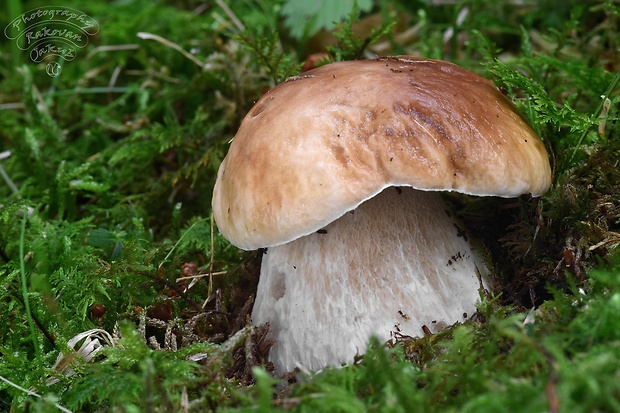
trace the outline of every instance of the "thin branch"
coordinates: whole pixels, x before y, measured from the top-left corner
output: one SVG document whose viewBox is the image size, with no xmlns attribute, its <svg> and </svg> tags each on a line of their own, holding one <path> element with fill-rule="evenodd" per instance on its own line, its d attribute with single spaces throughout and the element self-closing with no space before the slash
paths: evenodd
<svg viewBox="0 0 620 413">
<path fill-rule="evenodd" d="M 95 48 L 91 51 L 89 53 L 86 57 L 86 59 L 90 59 L 94 55 L 100 52 L 120 51 L 129 50 L 135 50 L 139 49 L 139 44 L 126 44 L 124 45 L 111 45 L 99 46 Z"/>
<path fill-rule="evenodd" d="M 200 278 L 208 276 L 210 277 L 212 276 L 223 275 L 227 273 L 227 271 L 218 271 L 216 272 L 211 272 L 182 277 L 177 278 L 177 282 L 180 281 L 188 280 L 193 279 Z"/>
<path fill-rule="evenodd" d="M 182 47 L 171 41 L 155 34 L 143 32 L 138 32 L 137 35 L 139 38 L 147 40 L 154 40 L 181 53 L 187 58 L 203 69 L 205 68 L 205 63 L 201 61 L 194 56 L 183 49 Z"/>
<path fill-rule="evenodd" d="M 241 21 L 227 5 L 221 0 L 216 0 L 216 4 L 220 7 L 231 20 L 240 32 L 244 32 L 245 31 L 245 27 L 243 23 Z"/>
<path fill-rule="evenodd" d="M 33 396 L 41 398 L 41 396 L 35 392 L 24 388 L 14 383 L 2 376 L 0 376 L 0 380 L 1 380 L 6 383 L 15 388 L 24 392 L 30 396 Z M 53 404 L 60 410 L 66 413 L 73 413 L 72 411 L 64 407 L 57 403 Z"/>
</svg>

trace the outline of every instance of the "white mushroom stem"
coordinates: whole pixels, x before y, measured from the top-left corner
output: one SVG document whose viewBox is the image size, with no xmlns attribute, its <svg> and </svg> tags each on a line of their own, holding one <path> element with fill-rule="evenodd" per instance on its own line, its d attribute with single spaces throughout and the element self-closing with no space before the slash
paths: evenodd
<svg viewBox="0 0 620 413">
<path fill-rule="evenodd" d="M 352 361 L 356 353 L 363 354 L 371 334 L 383 341 L 390 340 L 396 334 L 423 336 L 423 325 L 434 332 L 459 321 L 463 321 L 474 312 L 481 285 L 479 269 L 485 274 L 485 267 L 476 256 L 458 223 L 452 218 L 439 193 L 390 187 L 319 231 L 283 245 L 268 248 L 263 258 L 256 300 L 252 315 L 254 325 L 269 323 L 271 336 L 276 340 L 269 356 L 279 374 L 298 367 L 313 370 Z"/>
</svg>

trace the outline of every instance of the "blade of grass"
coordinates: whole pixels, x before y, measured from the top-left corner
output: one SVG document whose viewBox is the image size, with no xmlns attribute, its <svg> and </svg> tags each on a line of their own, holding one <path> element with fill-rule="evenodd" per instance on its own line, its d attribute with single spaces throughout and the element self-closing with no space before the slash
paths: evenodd
<svg viewBox="0 0 620 413">
<path fill-rule="evenodd" d="M 15 388 L 22 391 L 31 396 L 34 396 L 40 398 L 41 396 L 35 392 L 24 388 L 20 386 L 1 376 L 0 375 L 0 380 Z M 53 404 L 60 410 L 66 413 L 73 413 L 72 411 L 66 408 L 57 403 Z"/>
<path fill-rule="evenodd" d="M 19 192 L 19 190 L 16 185 L 12 180 L 1 164 L 0 165 L 0 175 L 10 189 L 13 194 L 15 194 Z M 7 151 L 0 153 L 0 161 L 7 158 L 11 155 L 11 151 Z"/>
<path fill-rule="evenodd" d="M 599 116 L 607 98 L 608 98 L 616 87 L 620 79 L 620 71 L 615 74 L 615 75 L 610 84 L 605 92 L 601 97 L 601 100 L 595 111 L 594 115 Z M 572 160 L 578 149 L 581 145 L 586 136 L 589 131 L 589 127 L 583 131 L 583 132 L 574 148 L 570 158 Z"/>
<path fill-rule="evenodd" d="M 144 32 L 138 32 L 137 35 L 139 38 L 147 40 L 154 40 L 160 43 L 177 51 L 204 70 L 205 66 L 205 63 L 196 58 L 191 54 L 186 51 L 180 46 L 173 42 L 158 35 L 150 33 Z"/>
<path fill-rule="evenodd" d="M 49 91 L 42 94 L 46 97 L 71 95 L 84 94 L 93 94 L 116 93 L 129 93 L 133 92 L 137 90 L 137 88 L 127 87 L 107 87 L 97 87 L 78 89 L 80 88 L 53 91 Z"/>
<path fill-rule="evenodd" d="M 89 123 L 95 120 L 103 114 L 125 103 L 127 98 L 133 94 L 141 92 L 137 87 L 133 87 L 125 88 L 126 87 L 112 88 L 103 87 L 101 88 L 92 88 L 81 90 L 73 90 L 74 93 L 107 93 L 105 92 L 114 93 L 124 93 L 108 105 L 103 107 L 99 110 L 94 112 L 89 116 L 85 116 L 81 121 L 74 124 L 67 128 L 68 133 L 83 127 Z M 56 91 L 55 95 L 65 94 L 62 91 Z"/>
<path fill-rule="evenodd" d="M 20 262 L 20 269 L 22 289 L 23 299 L 30 332 L 31 339 L 34 349 L 40 373 L 40 377 L 43 378 L 43 365 L 35 329 L 35 324 L 32 316 L 29 299 L 28 285 L 27 284 L 25 266 L 25 250 L 24 246 L 25 242 L 25 237 L 26 225 L 28 217 L 28 210 L 24 207 L 23 212 L 19 244 Z"/>
<path fill-rule="evenodd" d="M 8 0 L 7 4 L 6 2 L 8 16 L 10 19 L 14 19 L 22 14 L 22 5 L 20 0 Z M 11 50 L 13 62 L 14 67 L 19 67 L 21 64 L 21 56 L 22 52 L 17 46 L 16 42 L 12 42 L 12 48 Z"/>
<path fill-rule="evenodd" d="M 173 253 L 177 247 L 188 234 L 192 231 L 195 226 L 207 220 L 205 219 L 200 219 L 193 223 L 177 241 L 164 258 L 160 264 L 161 265 L 168 260 Z"/>
</svg>

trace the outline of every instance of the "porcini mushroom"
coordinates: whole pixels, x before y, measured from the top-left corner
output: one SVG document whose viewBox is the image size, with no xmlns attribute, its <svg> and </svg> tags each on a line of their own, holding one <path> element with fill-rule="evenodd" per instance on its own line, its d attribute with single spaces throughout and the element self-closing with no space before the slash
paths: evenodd
<svg viewBox="0 0 620 413">
<path fill-rule="evenodd" d="M 327 64 L 284 82 L 266 93 L 246 115 L 219 169 L 213 197 L 213 213 L 220 232 L 233 244 L 247 251 L 265 247 L 252 322 L 257 325 L 268 323 L 275 342 L 269 355 L 279 374 L 300 367 L 313 370 L 350 361 L 358 353 L 362 353 L 371 334 L 387 341 L 396 334 L 421 336 L 425 330 L 436 331 L 472 315 L 486 270 L 459 225 L 444 204 L 439 191 L 451 191 L 480 196 L 513 197 L 528 193 L 538 197 L 550 186 L 551 174 L 546 148 L 510 100 L 490 82 L 449 62 L 404 56 Z"/>
</svg>

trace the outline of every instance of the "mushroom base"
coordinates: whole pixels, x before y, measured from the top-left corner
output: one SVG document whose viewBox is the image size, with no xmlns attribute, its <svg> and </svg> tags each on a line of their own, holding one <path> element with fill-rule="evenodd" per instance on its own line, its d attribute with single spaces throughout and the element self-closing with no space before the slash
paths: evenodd
<svg viewBox="0 0 620 413">
<path fill-rule="evenodd" d="M 406 187 L 400 188 L 390 187 L 319 231 L 283 245 L 268 248 L 263 258 L 256 300 L 252 315 L 253 325 L 270 324 L 270 336 L 276 340 L 269 354 L 279 375 L 298 367 L 316 371 L 326 366 L 336 366 L 352 361 L 355 355 L 364 353 L 369 338 L 374 335 L 384 342 L 402 336 L 422 336 L 424 326 L 434 333 L 453 323 L 466 320 L 476 310 L 475 304 L 487 273 L 486 268 L 468 242 L 465 234 L 437 192 L 425 192 Z"/>
</svg>

